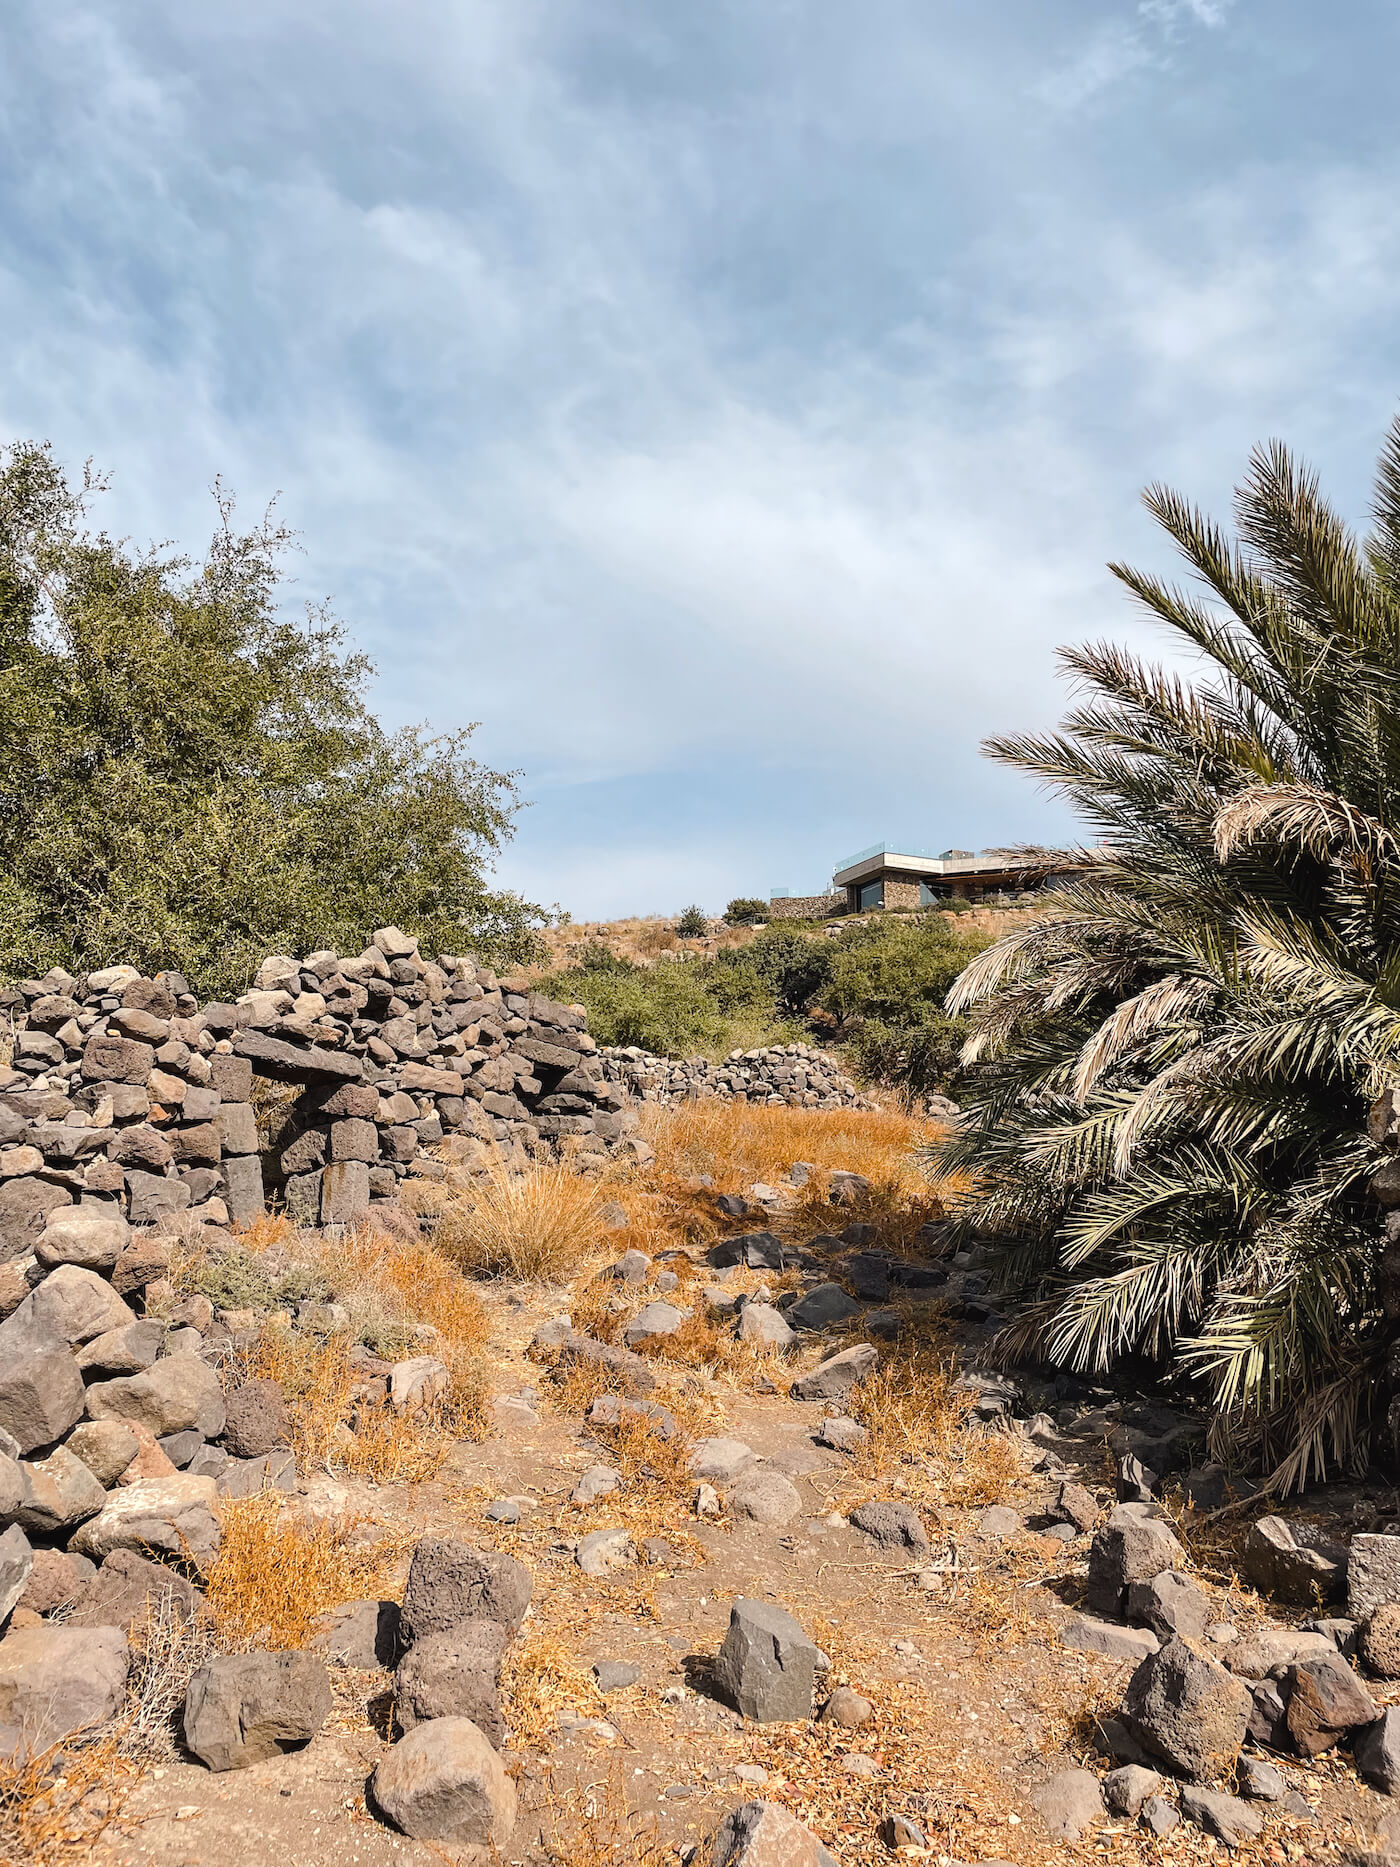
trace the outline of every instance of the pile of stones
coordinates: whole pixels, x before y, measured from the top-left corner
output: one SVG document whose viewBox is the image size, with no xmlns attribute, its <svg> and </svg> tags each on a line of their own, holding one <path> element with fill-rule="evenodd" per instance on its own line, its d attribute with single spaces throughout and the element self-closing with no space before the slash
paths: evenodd
<svg viewBox="0 0 1400 1867">
<path fill-rule="evenodd" d="M 448 1138 L 461 1165 L 482 1166 L 492 1148 L 516 1160 L 567 1141 L 585 1165 L 621 1148 L 646 1155 L 635 1114 L 587 1032 L 585 1012 L 541 998 L 524 979 L 501 979 L 466 956 L 426 960 L 414 939 L 389 926 L 354 958 L 327 951 L 265 959 L 250 990 L 235 1002 L 200 1004 L 178 972 L 145 977 L 127 965 L 75 977 L 57 969 L 0 994 L 13 1034 L 11 1066 L 0 1070 L 0 1262 L 30 1249 L 52 1211 L 100 1202 L 141 1226 L 181 1210 L 218 1224 L 251 1222 L 273 1191 L 299 1223 L 347 1224 L 374 1205 L 397 1201 L 404 1180 L 441 1177 L 447 1169 L 429 1150 Z M 274 1136 L 261 1138 L 252 1100 L 255 1077 L 297 1088 Z"/>
<path fill-rule="evenodd" d="M 171 1235 L 156 1228 L 135 1232 L 115 1205 L 67 1206 L 51 1212 L 31 1254 L 0 1266 L 0 1624 L 0 1751 L 17 1738 L 51 1741 L 81 1724 L 106 1718 L 120 1701 L 129 1663 L 128 1630 L 144 1623 L 146 1597 L 154 1591 L 188 1620 L 201 1610 L 198 1580 L 218 1554 L 222 1500 L 297 1487 L 286 1400 L 277 1382 L 253 1379 L 225 1391 L 217 1368 L 240 1346 L 236 1313 L 218 1314 L 204 1295 L 177 1300 L 168 1279 Z M 363 1356 L 364 1393 L 381 1365 L 384 1403 L 411 1415 L 445 1392 L 449 1377 L 444 1363 L 426 1354 L 388 1365 Z M 49 1675 L 68 1681 L 59 1700 L 50 1692 Z M 61 1625 L 45 1619 L 61 1608 Z"/>
<path fill-rule="evenodd" d="M 1253 1802 L 1289 1803 L 1288 1780 L 1267 1754 L 1312 1758 L 1341 1747 L 1350 1748 L 1359 1774 L 1387 1795 L 1400 1795 L 1400 1708 L 1385 1708 L 1372 1696 L 1365 1674 L 1389 1681 L 1400 1677 L 1400 1535 L 1358 1534 L 1344 1550 L 1309 1525 L 1266 1516 L 1249 1530 L 1242 1566 L 1261 1592 L 1286 1601 L 1314 1604 L 1345 1596 L 1345 1613 L 1315 1615 L 1300 1627 L 1266 1627 L 1245 1633 L 1216 1618 L 1210 1599 L 1189 1575 L 1187 1553 L 1150 1496 L 1122 1500 L 1092 1536 L 1085 1613 L 1073 1616 L 1063 1632 L 1067 1645 L 1136 1662 L 1118 1713 L 1100 1724 L 1101 1747 L 1118 1766 L 1101 1783 L 1088 1772 L 1068 1772 L 1048 1785 L 1042 1813 L 1068 1835 L 1105 1810 L 1140 1819 L 1160 1837 L 1186 1818 L 1233 1847 L 1262 1832 Z M 1142 1490 L 1143 1470 L 1136 1460 L 1124 1459 L 1126 1483 Z M 1210 1787 L 1233 1771 L 1240 1796 Z M 1247 1743 L 1260 1755 L 1241 1755 Z"/>
<path fill-rule="evenodd" d="M 733 1053 L 721 1064 L 702 1059 L 674 1060 L 635 1048 L 603 1048 L 601 1055 L 605 1080 L 624 1087 L 634 1099 L 665 1104 L 710 1098 L 751 1103 L 818 1108 L 868 1108 L 871 1104 L 830 1055 L 803 1043 Z"/>
</svg>

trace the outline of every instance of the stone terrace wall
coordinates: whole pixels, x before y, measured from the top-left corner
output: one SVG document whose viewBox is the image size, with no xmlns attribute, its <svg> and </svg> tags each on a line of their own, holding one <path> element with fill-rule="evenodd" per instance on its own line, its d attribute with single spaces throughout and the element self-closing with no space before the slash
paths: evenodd
<svg viewBox="0 0 1400 1867">
<path fill-rule="evenodd" d="M 807 897 L 773 897 L 768 904 L 767 919 L 774 920 L 786 918 L 821 919 L 843 914 L 847 911 L 847 895 L 842 891 Z"/>
<path fill-rule="evenodd" d="M 425 960 L 414 939 L 385 927 L 361 955 L 271 956 L 238 1002 L 200 1005 L 183 976 L 168 971 L 149 979 L 122 965 L 75 978 L 59 970 L 0 994 L 0 1020 L 8 1017 L 13 1047 L 11 1068 L 0 1067 L 0 1262 L 30 1251 L 51 1212 L 70 1204 L 108 1205 L 139 1226 L 185 1210 L 211 1223 L 250 1222 L 273 1193 L 300 1223 L 345 1224 L 376 1204 L 393 1202 L 407 1178 L 440 1178 L 447 1170 L 424 1150 L 453 1136 L 457 1158 L 483 1165 L 493 1147 L 520 1159 L 569 1139 L 581 1155 L 599 1158 L 620 1145 L 645 1152 L 624 1090 L 608 1077 L 581 1009 L 556 1004 L 462 956 Z M 278 1113 L 273 1146 L 261 1148 L 253 1099 L 255 1077 L 299 1089 Z"/>
</svg>

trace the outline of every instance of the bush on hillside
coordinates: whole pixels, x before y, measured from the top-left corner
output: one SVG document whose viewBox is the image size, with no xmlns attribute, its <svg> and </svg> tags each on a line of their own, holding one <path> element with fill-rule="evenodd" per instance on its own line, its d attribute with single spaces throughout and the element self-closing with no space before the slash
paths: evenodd
<svg viewBox="0 0 1400 1867">
<path fill-rule="evenodd" d="M 734 898 L 726 907 L 724 918 L 730 925 L 750 925 L 767 920 L 770 911 L 768 903 L 758 898 Z"/>
<path fill-rule="evenodd" d="M 37 976 L 56 963 L 79 972 L 116 961 L 183 971 L 203 996 L 240 991 L 268 951 L 358 950 L 374 925 L 395 921 L 438 950 L 475 949 L 506 963 L 535 956 L 538 909 L 486 885 L 486 863 L 510 835 L 517 802 L 513 781 L 469 756 L 470 730 L 434 737 L 418 727 L 386 733 L 364 703 L 370 663 L 347 649 L 343 628 L 318 609 L 298 623 L 283 615 L 280 560 L 291 537 L 269 523 L 239 532 L 230 500 L 219 494 L 217 531 L 203 564 L 132 547 L 85 528 L 85 507 L 98 482 L 73 490 L 47 448 L 21 442 L 0 453 L 0 658 L 5 700 L 0 712 L 0 973 Z"/>
<path fill-rule="evenodd" d="M 1203 668 L 1189 683 L 1106 644 L 1066 652 L 1064 662 L 1086 696 L 1058 734 L 993 741 L 989 752 L 1061 790 L 1108 850 L 1100 868 L 1058 890 L 1044 918 L 1004 939 L 970 966 L 949 1000 L 977 1022 L 971 1052 L 982 1060 L 964 1129 L 937 1152 L 940 1170 L 968 1175 L 962 1222 L 1003 1242 L 1003 1283 L 1021 1307 L 1002 1344 L 1008 1357 L 1039 1349 L 1058 1365 L 1099 1372 L 1144 1355 L 1206 1382 L 1217 1410 L 1216 1446 L 1237 1451 L 1249 1435 L 1271 1468 L 1267 1489 L 1297 1489 L 1327 1468 L 1359 1470 L 1378 1447 L 1392 1459 L 1400 1384 L 1400 1267 L 1369 1185 L 1384 1155 L 1366 1128 L 1371 1101 L 1400 1078 L 1400 422 L 1381 455 L 1370 534 L 1357 542 L 1281 445 L 1257 451 L 1236 501 L 1239 544 L 1168 490 L 1152 489 L 1146 503 L 1191 567 L 1203 596 L 1117 565 L 1114 572 Z"/>
<path fill-rule="evenodd" d="M 941 1003 L 952 981 L 986 941 L 984 936 L 956 934 L 937 912 L 915 920 L 884 920 L 852 926 L 833 936 L 784 924 L 767 926 L 750 943 L 682 964 L 664 961 L 648 968 L 627 961 L 596 940 L 579 949 L 571 966 L 550 976 L 543 988 L 589 1007 L 590 1028 L 601 1043 L 637 1046 L 669 1056 L 722 1055 L 733 1049 L 812 1037 L 828 1043 L 834 1031 L 849 1044 L 849 1061 L 866 1079 L 923 1093 L 952 1087 L 960 1045 L 970 1027 L 945 1015 Z"/>
<path fill-rule="evenodd" d="M 709 920 L 703 909 L 697 905 L 691 905 L 682 911 L 675 924 L 675 932 L 681 939 L 697 939 L 705 937 L 709 931 Z"/>
<path fill-rule="evenodd" d="M 583 1004 L 589 1013 L 589 1030 L 600 1044 L 640 1048 L 666 1056 L 723 1055 L 737 1043 L 734 1012 L 725 1013 L 704 986 L 701 964 L 663 961 L 648 967 L 621 957 L 597 941 L 580 950 L 572 965 L 540 981 L 540 989 L 556 997 Z"/>
</svg>

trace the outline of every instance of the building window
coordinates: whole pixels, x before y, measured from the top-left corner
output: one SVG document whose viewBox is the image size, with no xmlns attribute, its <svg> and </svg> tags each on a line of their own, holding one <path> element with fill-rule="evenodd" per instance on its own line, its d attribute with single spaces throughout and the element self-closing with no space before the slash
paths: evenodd
<svg viewBox="0 0 1400 1867">
<path fill-rule="evenodd" d="M 943 902 L 945 898 L 944 893 L 936 889 L 926 881 L 921 880 L 919 885 L 920 891 L 920 907 L 936 906 Z"/>
<path fill-rule="evenodd" d="M 858 904 L 859 912 L 883 906 L 884 896 L 884 885 L 882 880 L 863 885 L 859 891 Z"/>
</svg>

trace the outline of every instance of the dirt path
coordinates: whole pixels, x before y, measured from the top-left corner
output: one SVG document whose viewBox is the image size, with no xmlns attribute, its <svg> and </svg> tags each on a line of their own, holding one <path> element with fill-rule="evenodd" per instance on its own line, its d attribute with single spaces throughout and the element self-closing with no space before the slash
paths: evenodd
<svg viewBox="0 0 1400 1867">
<path fill-rule="evenodd" d="M 1115 1705 L 1131 1666 L 1065 1649 L 1057 1634 L 1082 1586 L 1088 1542 L 991 1527 L 983 1514 L 995 1503 L 1043 1529 L 1059 1479 L 1035 1468 L 1046 1451 L 1023 1434 L 961 1428 L 941 1459 L 919 1453 L 878 1474 L 813 1441 L 825 1409 L 679 1370 L 661 1396 L 753 1449 L 761 1472 L 782 1474 L 798 1491 L 801 1509 L 781 1525 L 695 1516 L 692 1486 L 644 1476 L 584 1508 L 569 1501 L 581 1472 L 618 1451 L 557 1399 L 543 1369 L 525 1354 L 534 1330 L 560 1307 L 560 1291 L 492 1296 L 493 1436 L 457 1444 L 433 1481 L 410 1485 L 347 1484 L 349 1509 L 400 1552 L 386 1593 L 401 1589 L 414 1535 L 443 1530 L 521 1557 L 534 1573 L 534 1601 L 512 1654 L 505 1705 L 518 1741 L 508 1754 L 521 1792 L 521 1819 L 501 1858 L 514 1863 L 674 1861 L 750 1795 L 780 1801 L 821 1837 L 845 1867 L 899 1859 L 886 1840 L 898 1815 L 920 1839 L 901 1856 L 944 1862 L 1215 1858 L 1221 1846 L 1185 1824 L 1160 1845 L 1129 1822 L 1108 1823 L 1072 1845 L 1049 1835 L 1030 1798 L 1054 1771 L 1093 1759 L 1092 1718 Z M 365 1867 L 451 1858 L 451 1850 L 395 1835 L 365 1811 L 364 1784 L 385 1744 L 389 1674 L 338 1669 L 332 1723 L 305 1751 L 226 1776 L 174 1762 L 146 1777 L 95 1858 L 111 1867 Z M 873 1706 L 867 1724 L 750 1725 L 710 1693 L 706 1675 L 738 1595 L 771 1599 L 791 1611 L 831 1658 L 827 1687 L 849 1684 Z M 1282 1764 L 1288 1780 L 1321 1819 L 1266 1810 L 1264 1835 L 1241 1853 L 1273 1862 L 1330 1858 L 1383 1817 L 1388 1807 L 1335 1758 Z M 937 1530 L 931 1555 L 882 1551 L 845 1520 L 862 1501 L 906 1497 Z M 632 1532 L 639 1563 L 603 1578 L 584 1575 L 573 1556 L 580 1535 L 617 1524 Z M 1102 1444 L 1068 1439 L 1054 1449 L 1106 1498 Z M 1260 1604 L 1217 1572 L 1220 1619 L 1248 1620 Z M 602 1660 L 636 1667 L 636 1683 L 603 1694 L 590 1672 Z M 487 1507 L 514 1499 L 520 1521 L 494 1522 Z M 1001 1462 L 986 1470 L 986 1442 L 995 1438 Z"/>
</svg>

